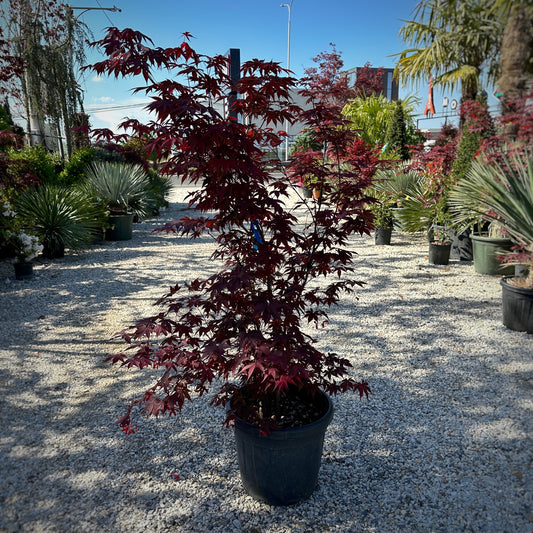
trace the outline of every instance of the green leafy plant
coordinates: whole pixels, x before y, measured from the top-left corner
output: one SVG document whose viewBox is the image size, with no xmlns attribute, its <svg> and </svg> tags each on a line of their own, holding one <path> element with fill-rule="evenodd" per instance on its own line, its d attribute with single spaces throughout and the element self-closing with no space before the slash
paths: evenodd
<svg viewBox="0 0 533 533">
<path fill-rule="evenodd" d="M 473 162 L 470 170 L 465 177 L 451 192 L 449 202 L 454 221 L 460 225 L 467 225 L 474 215 L 486 221 L 497 223 L 523 252 L 516 259 L 518 263 L 525 263 L 529 265 L 528 285 L 533 287 L 533 215 L 533 154 L 530 148 L 523 148 L 522 151 L 509 155 L 504 155 L 492 160 L 477 160 Z"/>
<path fill-rule="evenodd" d="M 8 171 L 14 181 L 21 181 L 28 176 L 32 176 L 34 181 L 40 181 L 47 184 L 57 184 L 59 172 L 61 172 L 63 166 L 63 162 L 57 154 L 50 154 L 41 146 L 27 146 L 22 149 L 16 149 L 12 148 L 8 150 Z"/>
<path fill-rule="evenodd" d="M 105 203 L 111 214 L 122 214 L 133 213 L 142 218 L 148 213 L 151 207 L 148 176 L 142 167 L 130 165 L 124 163 L 109 161 L 95 161 L 87 168 L 86 175 L 88 189 L 94 197 Z"/>
<path fill-rule="evenodd" d="M 147 174 L 148 177 L 147 190 L 151 205 L 149 212 L 149 214 L 157 214 L 160 208 L 164 207 L 168 204 L 167 197 L 173 187 L 171 179 L 167 176 L 160 175 L 157 171 L 150 169 Z"/>
<path fill-rule="evenodd" d="M 437 162 L 431 162 L 426 165 L 424 170 L 419 173 L 419 177 L 411 182 L 409 189 L 401 200 L 401 208 L 397 212 L 397 217 L 403 229 L 408 232 L 429 231 L 433 229 L 447 228 L 450 223 L 450 216 L 448 211 L 447 200 L 452 183 L 450 175 L 444 172 L 442 166 Z M 449 242 L 448 231 L 438 231 L 432 238 L 437 242 L 442 243 Z M 410 172 L 418 172 L 412 170 Z"/>
<path fill-rule="evenodd" d="M 85 178 L 85 171 L 88 166 L 95 158 L 95 148 L 86 147 L 80 149 L 73 153 L 69 160 L 65 165 L 64 169 L 59 173 L 59 182 L 63 185 L 73 185 L 82 183 Z"/>
<path fill-rule="evenodd" d="M 410 170 L 405 165 L 402 165 L 391 168 L 378 170 L 372 188 L 368 191 L 370 196 L 374 197 L 378 201 L 370 205 L 370 210 L 374 213 L 375 219 L 374 223 L 376 227 L 391 227 L 395 213 L 400 211 L 407 201 L 408 205 L 412 198 L 416 198 L 422 194 L 421 183 L 421 176 L 414 171 Z M 422 208 L 422 205 L 417 205 L 418 210 Z M 413 229 L 414 232 L 420 229 Z"/>
<path fill-rule="evenodd" d="M 61 256 L 65 248 L 76 250 L 91 242 L 94 233 L 97 227 L 96 214 L 94 207 L 83 193 L 75 189 L 49 185 L 42 185 L 35 188 L 31 187 L 23 190 L 14 198 L 14 208 L 24 227 L 38 236 L 44 247 L 43 256 L 51 258 Z"/>
</svg>

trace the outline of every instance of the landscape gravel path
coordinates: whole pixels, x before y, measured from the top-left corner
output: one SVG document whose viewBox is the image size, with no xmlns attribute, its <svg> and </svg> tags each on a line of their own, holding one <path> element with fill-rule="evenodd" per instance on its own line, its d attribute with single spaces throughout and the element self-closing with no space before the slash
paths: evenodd
<svg viewBox="0 0 533 533">
<path fill-rule="evenodd" d="M 223 411 L 209 407 L 208 396 L 186 405 L 179 418 L 140 419 L 138 432 L 125 437 L 114 423 L 130 399 L 152 381 L 142 373 L 111 366 L 104 359 L 123 346 L 111 335 L 155 311 L 153 304 L 172 284 L 214 271 L 217 265 L 210 260 L 214 243 L 151 232 L 154 228 L 187 212 L 187 187 L 176 187 L 169 206 L 158 218 L 135 225 L 132 241 L 103 243 L 56 261 L 38 260 L 33 280 L 15 282 L 10 262 L 0 263 L 0 532 L 94 532 L 265 533 L 452 532 L 529 533 L 533 530 L 532 408 L 533 404 L 533 336 L 508 330 L 501 322 L 501 291 L 498 278 L 475 274 L 472 264 L 453 261 L 447 266 L 429 266 L 425 238 L 395 232 L 392 246 L 375 246 L 371 237 L 354 239 L 356 278 L 367 283 L 330 312 L 331 325 L 315 333 L 322 348 L 342 353 L 352 361 L 354 377 L 367 379 L 374 391 L 368 402 L 348 393 L 335 399 L 335 414 L 326 436 L 318 488 L 308 501 L 285 508 L 269 507 L 250 498 L 241 487 L 232 432 L 223 428 Z"/>
</svg>

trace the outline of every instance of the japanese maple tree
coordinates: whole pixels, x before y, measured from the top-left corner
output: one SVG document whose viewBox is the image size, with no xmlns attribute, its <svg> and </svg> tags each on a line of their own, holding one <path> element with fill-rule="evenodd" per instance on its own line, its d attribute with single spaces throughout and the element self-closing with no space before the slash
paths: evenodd
<svg viewBox="0 0 533 533">
<path fill-rule="evenodd" d="M 236 87 L 228 76 L 228 60 L 222 56 L 210 57 L 199 54 L 191 46 L 189 33 L 179 47 L 158 49 L 147 36 L 129 29 L 110 28 L 106 37 L 93 45 L 101 47 L 108 58 L 89 67 L 100 74 L 141 76 L 146 84 L 134 90 L 152 98 L 147 107 L 155 117 L 148 125 L 129 119 L 121 126 L 137 135 L 148 137 L 147 151 L 161 156 L 161 169 L 199 186 L 189 197 L 190 205 L 195 207 L 198 215 L 169 222 L 161 230 L 195 238 L 211 234 L 217 245 L 211 259 L 219 262 L 220 270 L 211 276 L 179 283 L 158 301 L 161 311 L 120 333 L 129 347 L 109 360 L 130 367 L 161 369 L 161 376 L 153 386 L 133 402 L 119 421 L 126 433 L 132 431 L 132 409 L 137 405 L 148 415 L 177 414 L 187 399 L 213 391 L 212 405 L 224 405 L 231 401 L 233 409 L 228 415 L 227 422 L 236 416 L 259 425 L 264 432 L 283 426 L 283 400 L 304 389 L 309 397 L 321 389 L 331 394 L 352 390 L 368 396 L 369 384 L 350 377 L 350 362 L 343 356 L 318 350 L 315 339 L 303 330 L 304 322 L 321 326 L 328 321 L 327 308 L 337 303 L 341 295 L 359 282 L 344 277 L 352 271 L 352 253 L 346 248 L 350 235 L 368 233 L 373 216 L 366 210 L 363 190 L 369 180 L 356 180 L 356 171 L 339 163 L 353 140 L 353 133 L 340 127 L 342 120 L 318 97 L 312 110 L 304 113 L 293 104 L 289 93 L 297 81 L 276 63 L 254 60 L 244 63 Z M 276 130 L 276 124 L 295 121 L 300 115 L 338 157 L 336 161 L 300 154 L 288 171 L 292 176 L 311 172 L 325 180 L 332 174 L 340 178 L 338 188 L 332 188 L 317 204 L 287 203 L 293 186 L 287 176 L 271 170 L 276 161 L 266 161 L 263 154 L 281 143 L 286 133 Z M 243 120 L 223 116 L 220 110 L 229 91 L 239 94 L 232 111 Z M 310 214 L 303 228 L 295 213 L 302 208 Z M 318 278 L 335 275 L 330 283 L 315 283 Z M 110 131 L 94 132 L 109 140 Z M 164 70 L 169 76 L 161 80 L 159 70 Z"/>
<path fill-rule="evenodd" d="M 385 71 L 383 67 L 375 69 L 372 68 L 370 62 L 366 62 L 365 65 L 358 70 L 357 76 L 354 87 L 355 96 L 369 96 L 373 94 L 381 94 L 384 89 L 384 83 L 383 83 Z"/>
</svg>

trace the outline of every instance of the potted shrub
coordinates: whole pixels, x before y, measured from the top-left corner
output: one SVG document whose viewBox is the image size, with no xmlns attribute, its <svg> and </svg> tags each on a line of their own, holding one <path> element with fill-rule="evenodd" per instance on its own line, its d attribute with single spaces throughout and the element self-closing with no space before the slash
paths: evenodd
<svg viewBox="0 0 533 533">
<path fill-rule="evenodd" d="M 13 204 L 22 225 L 38 236 L 43 246 L 43 256 L 50 259 L 63 257 L 66 249 L 77 250 L 90 243 L 93 237 L 96 226 L 95 210 L 84 194 L 76 189 L 50 185 L 38 185 L 40 186 L 26 188 L 17 193 L 13 200 Z"/>
<path fill-rule="evenodd" d="M 401 208 L 397 210 L 396 215 L 403 229 L 408 232 L 427 231 L 429 246 L 429 262 L 433 264 L 448 264 L 451 250 L 450 223 L 450 218 L 447 201 L 452 182 L 450 175 L 446 172 L 444 166 L 438 161 L 430 161 L 417 171 L 411 170 L 410 173 L 419 171 L 419 179 L 410 180 L 408 187 L 400 198 Z"/>
<path fill-rule="evenodd" d="M 86 171 L 86 186 L 92 196 L 105 205 L 109 212 L 108 221 L 108 227 L 105 234 L 106 240 L 128 240 L 132 238 L 133 219 L 135 215 L 140 218 L 144 217 L 150 209 L 151 205 L 150 183 L 147 174 L 141 166 L 114 161 L 95 161 L 89 165 Z"/>
<path fill-rule="evenodd" d="M 291 156 L 298 152 L 306 153 L 321 152 L 323 151 L 323 146 L 317 139 L 311 130 L 305 129 L 297 135 L 291 145 L 290 154 Z M 312 198 L 316 199 L 320 198 L 320 190 L 315 186 L 318 180 L 313 175 L 307 175 L 301 177 L 297 183 L 302 189 L 303 198 Z"/>
<path fill-rule="evenodd" d="M 177 285 L 160 301 L 161 312 L 121 332 L 129 348 L 109 360 L 130 367 L 159 369 L 162 373 L 154 386 L 132 401 L 119 422 L 126 433 L 136 430 L 131 418 L 139 408 L 147 415 L 177 414 L 186 400 L 212 392 L 211 404 L 227 408 L 226 423 L 235 427 L 240 468 L 245 488 L 255 497 L 276 504 L 290 504 L 310 495 L 316 485 L 324 432 L 333 412 L 329 395 L 354 390 L 362 396 L 369 393 L 368 383 L 351 378 L 349 361 L 341 355 L 320 351 L 302 325 L 310 322 L 319 326 L 327 321 L 326 308 L 336 303 L 344 291 L 350 291 L 357 282 L 337 277 L 352 271 L 351 254 L 344 246 L 352 233 L 369 233 L 371 214 L 366 210 L 363 189 L 354 179 L 313 205 L 298 203 L 313 215 L 302 227 L 297 226 L 294 211 L 285 204 L 292 180 L 272 173 L 262 154 L 280 145 L 284 136 L 263 125 L 295 121 L 297 108 L 290 101 L 290 90 L 296 84 L 278 64 L 253 60 L 242 65 L 240 81 L 235 85 L 227 74 L 227 58 L 201 56 L 189 46 L 189 35 L 181 46 L 167 49 L 149 48 L 146 37 L 136 31 L 111 29 L 101 44 L 112 51 L 109 58 L 92 66 L 95 72 L 125 74 L 137 71 L 150 82 L 151 110 L 156 114 L 148 145 L 151 153 L 164 154 L 170 144 L 174 150 L 161 164 L 161 172 L 180 176 L 199 186 L 188 198 L 199 215 L 170 222 L 162 230 L 197 237 L 208 232 L 218 243 L 212 258 L 221 264 L 218 273 Z M 324 107 L 317 103 L 312 120 L 321 127 L 321 139 L 335 143 L 342 153 L 354 135 L 331 121 L 326 127 Z M 313 173 L 327 189 L 332 168 L 317 158 L 311 159 L 296 154 L 289 170 L 291 178 Z M 222 99 L 229 88 L 240 95 L 231 107 L 234 114 L 249 117 L 246 125 L 222 116 L 209 102 Z M 170 71 L 170 79 L 155 82 L 152 77 L 152 67 L 161 65 Z M 317 279 L 331 273 L 336 279 L 324 287 L 316 284 Z M 124 125 L 139 132 L 147 127 L 133 120 Z M 346 204 L 340 213 L 335 206 L 343 194 Z M 347 176 L 349 170 L 336 169 Z"/>
<path fill-rule="evenodd" d="M 3 204 L 0 216 L 0 237 L 9 257 L 14 257 L 14 267 L 16 279 L 21 280 L 28 279 L 33 276 L 33 261 L 43 249 L 37 236 L 27 234 L 22 227 L 20 219 L 16 214 L 9 202 Z"/>
<path fill-rule="evenodd" d="M 375 239 L 375 244 L 390 244 L 394 221 L 394 215 L 398 210 L 403 197 L 408 196 L 408 192 L 412 189 L 413 184 L 418 183 L 419 177 L 412 172 L 406 171 L 402 166 L 398 167 L 378 170 L 376 174 L 376 178 L 373 186 L 369 191 L 369 195 L 375 198 L 376 202 L 370 204 L 370 209 L 374 215 Z"/>
<path fill-rule="evenodd" d="M 390 245 L 393 228 L 393 223 L 394 219 L 392 209 L 395 204 L 391 203 L 390 199 L 374 191 L 368 193 L 376 198 L 376 202 L 370 205 L 370 209 L 374 216 L 374 224 L 375 228 L 374 232 L 375 242 L 376 245 Z"/>
<path fill-rule="evenodd" d="M 440 224 L 436 223 L 432 229 L 432 239 L 429 243 L 429 252 L 428 257 L 429 263 L 437 265 L 445 265 L 449 264 L 450 254 L 451 253 L 452 241 L 450 237 L 450 232 L 446 224 Z"/>
<path fill-rule="evenodd" d="M 495 222 L 504 229 L 511 240 L 521 250 L 520 257 L 509 251 L 508 259 L 516 258 L 516 262 L 526 264 L 527 277 L 504 276 L 501 280 L 503 304 L 503 323 L 512 330 L 533 332 L 533 156 L 530 149 L 524 148 L 506 154 L 496 154 L 495 158 L 474 161 L 466 176 L 450 194 L 450 205 L 456 221 L 460 223 L 471 218 L 473 213 L 487 221 Z"/>
</svg>

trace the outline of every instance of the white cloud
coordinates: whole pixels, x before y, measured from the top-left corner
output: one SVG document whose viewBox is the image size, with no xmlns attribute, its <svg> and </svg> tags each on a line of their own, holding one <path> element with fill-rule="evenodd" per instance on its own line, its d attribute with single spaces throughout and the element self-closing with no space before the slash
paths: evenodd
<svg viewBox="0 0 533 533">
<path fill-rule="evenodd" d="M 95 98 L 96 103 L 97 102 L 104 103 L 111 103 L 115 101 L 114 98 L 108 96 L 104 96 L 104 97 Z"/>
<path fill-rule="evenodd" d="M 93 82 L 99 83 L 104 81 L 104 78 L 98 75 L 96 75 L 90 80 Z"/>
<path fill-rule="evenodd" d="M 116 105 L 110 105 L 108 110 L 103 106 L 93 105 L 86 107 L 86 111 L 90 116 L 90 123 L 92 128 L 108 128 L 117 133 L 123 133 L 123 131 L 118 129 L 118 125 L 127 118 L 136 118 L 142 122 L 146 122 L 153 120 L 153 116 L 143 109 L 145 105 L 150 101 L 145 98 L 139 98 L 133 97 L 123 100 L 116 101 Z"/>
</svg>

